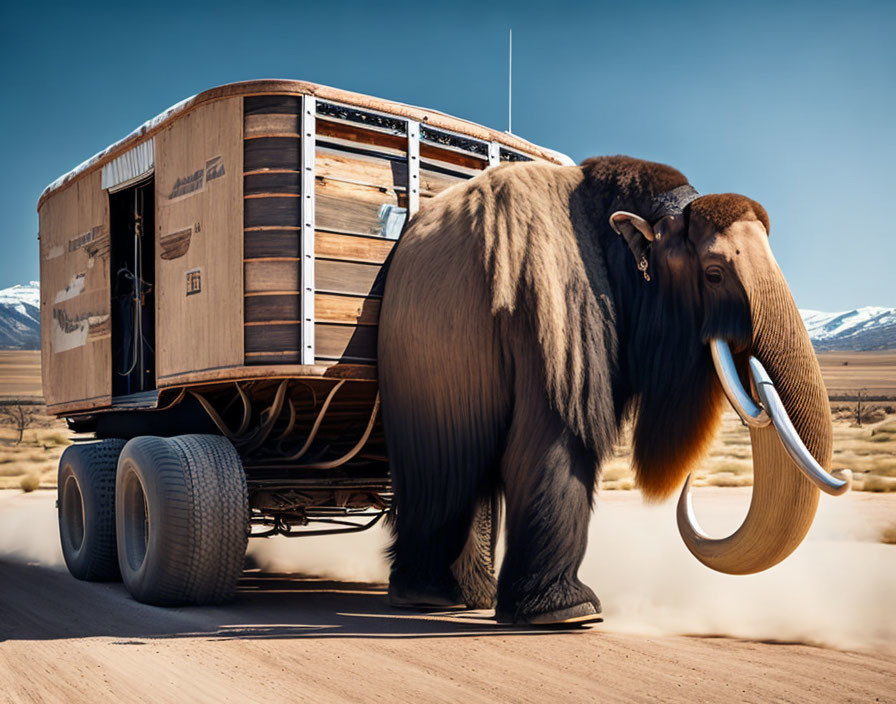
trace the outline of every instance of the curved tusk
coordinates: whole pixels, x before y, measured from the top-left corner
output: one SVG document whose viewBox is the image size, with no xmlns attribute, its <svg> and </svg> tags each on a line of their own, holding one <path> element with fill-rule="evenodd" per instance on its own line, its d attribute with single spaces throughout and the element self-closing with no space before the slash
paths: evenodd
<svg viewBox="0 0 896 704">
<path fill-rule="evenodd" d="M 758 428 L 767 426 L 771 420 L 765 410 L 756 403 L 747 391 L 743 388 L 727 342 L 719 338 L 713 338 L 710 343 L 711 354 L 720 383 L 725 394 L 734 409 L 748 426 Z"/>
<path fill-rule="evenodd" d="M 750 428 L 751 444 L 753 452 L 754 478 L 750 507 L 746 516 L 738 529 L 727 537 L 711 538 L 699 526 L 691 500 L 693 477 L 687 479 L 679 497 L 676 514 L 679 533 L 689 551 L 702 563 L 712 569 L 727 574 L 751 574 L 765 570 L 782 561 L 800 545 L 811 527 L 821 492 L 797 471 L 777 435 L 775 428 L 770 424 L 764 428 Z"/>
<path fill-rule="evenodd" d="M 692 495 L 690 489 L 692 475 L 688 473 L 679 496 L 676 511 L 676 517 L 680 533 L 686 533 L 692 535 L 701 541 L 708 541 L 712 540 L 702 529 L 698 522 L 693 505 Z"/>
<path fill-rule="evenodd" d="M 721 366 L 720 379 L 740 394 L 734 395 L 733 405 L 740 401 L 743 409 L 755 411 L 745 415 L 755 423 L 749 428 L 753 458 L 754 480 L 750 508 L 739 528 L 727 537 L 710 538 L 699 526 L 691 499 L 692 477 L 688 477 L 679 497 L 676 514 L 679 532 L 686 546 L 699 561 L 712 569 L 729 574 L 749 574 L 765 570 L 783 560 L 799 546 L 810 529 L 816 511 L 821 490 L 839 495 L 848 489 L 850 474 L 848 470 L 831 474 L 825 472 L 798 435 L 769 376 L 757 359 L 750 357 L 750 376 L 760 399 L 759 405 L 742 388 L 725 342 L 713 340 L 717 370 Z M 754 408 L 767 412 L 768 421 L 763 427 Z M 829 448 L 823 461 L 830 461 Z M 820 409 L 818 413 L 828 413 L 827 409 Z"/>
<path fill-rule="evenodd" d="M 754 357 L 750 357 L 749 362 L 751 375 L 762 404 L 766 410 L 785 449 L 790 457 L 803 474 L 819 489 L 830 495 L 840 495 L 849 490 L 853 473 L 847 469 L 834 470 L 830 474 L 818 463 L 806 447 L 793 425 L 771 380 L 761 363 Z"/>
<path fill-rule="evenodd" d="M 757 358 L 750 356 L 749 361 L 750 373 L 762 405 L 757 404 L 741 383 L 728 344 L 720 338 L 713 338 L 710 343 L 711 354 L 722 388 L 733 408 L 749 427 L 762 428 L 772 422 L 785 449 L 800 471 L 819 489 L 831 495 L 840 495 L 846 492 L 851 484 L 852 474 L 850 470 L 835 470 L 830 473 L 823 469 L 805 446 L 794 427 L 768 374 Z"/>
</svg>

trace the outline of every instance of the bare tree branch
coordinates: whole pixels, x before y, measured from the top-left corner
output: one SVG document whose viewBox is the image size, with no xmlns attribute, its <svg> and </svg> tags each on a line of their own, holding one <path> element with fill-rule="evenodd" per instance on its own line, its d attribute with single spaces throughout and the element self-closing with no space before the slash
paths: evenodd
<svg viewBox="0 0 896 704">
<path fill-rule="evenodd" d="M 29 405 L 25 405 L 20 402 L 13 402 L 13 403 L 0 407 L 0 423 L 7 425 L 11 425 L 17 433 L 17 437 L 15 445 L 19 445 L 23 439 L 24 431 L 30 427 L 34 422 L 37 414 L 37 409 Z"/>
</svg>

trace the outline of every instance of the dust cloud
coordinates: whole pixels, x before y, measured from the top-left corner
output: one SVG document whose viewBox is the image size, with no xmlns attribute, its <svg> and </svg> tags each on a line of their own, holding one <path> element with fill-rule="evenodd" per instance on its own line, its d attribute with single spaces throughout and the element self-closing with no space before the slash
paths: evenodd
<svg viewBox="0 0 896 704">
<path fill-rule="evenodd" d="M 589 535 L 589 548 L 579 576 L 597 592 L 603 603 L 606 630 L 647 635 L 719 635 L 783 642 L 800 642 L 847 649 L 896 650 L 896 546 L 877 543 L 882 525 L 896 517 L 896 496 L 853 494 L 838 498 L 823 496 L 813 528 L 801 547 L 783 563 L 761 574 L 746 576 L 721 575 L 703 566 L 688 552 L 677 533 L 674 500 L 658 506 L 644 504 L 637 492 L 604 492 L 598 497 Z M 276 538 L 250 544 L 250 553 L 264 570 L 304 573 L 337 580 L 386 582 L 389 571 L 384 556 L 389 534 L 379 527 L 361 534 L 303 539 Z M 721 537 L 733 531 L 747 513 L 751 489 L 696 489 L 695 508 L 705 531 Z"/>
<path fill-rule="evenodd" d="M 747 576 L 722 575 L 702 566 L 687 550 L 677 533 L 674 499 L 660 506 L 646 506 L 635 492 L 599 497 L 591 528 L 589 550 L 579 575 L 602 597 L 607 629 L 651 635 L 668 634 L 720 635 L 784 642 L 801 642 L 841 648 L 896 649 L 896 547 L 878 543 L 881 524 L 893 519 L 896 497 L 850 494 L 843 497 L 822 496 L 815 522 L 806 540 L 787 560 L 765 572 Z M 748 488 L 695 491 L 695 512 L 708 534 L 719 537 L 732 533 L 746 514 L 751 493 Z"/>
<path fill-rule="evenodd" d="M 65 566 L 59 543 L 59 535 L 55 504 L 56 492 L 37 492 L 26 494 L 11 490 L 0 491 L 0 560 L 10 560 L 57 568 Z"/>
<path fill-rule="evenodd" d="M 388 569 L 385 553 L 390 539 L 387 531 L 378 525 L 371 529 L 358 533 L 317 537 L 278 537 L 250 540 L 248 552 L 249 563 L 257 565 L 262 571 L 273 572 L 299 573 L 338 581 L 378 583 L 388 581 Z"/>
<path fill-rule="evenodd" d="M 602 599 L 605 621 L 598 629 L 647 635 L 721 635 L 760 640 L 807 643 L 840 648 L 896 651 L 896 546 L 877 543 L 883 527 L 896 519 L 896 495 L 848 494 L 842 497 L 822 496 L 819 511 L 810 534 L 798 550 L 780 565 L 754 576 L 720 575 L 699 564 L 687 551 L 676 532 L 674 499 L 660 506 L 645 505 L 637 492 L 602 492 L 598 497 L 590 531 L 588 551 L 580 575 Z M 390 536 L 379 526 L 364 533 L 312 538 L 271 538 L 250 541 L 249 561 L 265 572 L 286 572 L 349 582 L 386 582 L 388 573 L 385 551 Z M 54 505 L 55 493 L 43 492 L 28 495 L 0 491 L 0 560 L 25 561 L 63 570 Z M 695 510 L 705 531 L 721 537 L 734 530 L 747 512 L 751 490 L 702 488 L 694 491 Z"/>
</svg>

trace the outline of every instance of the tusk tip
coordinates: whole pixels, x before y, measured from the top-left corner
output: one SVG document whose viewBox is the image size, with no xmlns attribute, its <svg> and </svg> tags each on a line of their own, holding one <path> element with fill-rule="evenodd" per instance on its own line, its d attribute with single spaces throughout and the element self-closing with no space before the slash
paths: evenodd
<svg viewBox="0 0 896 704">
<path fill-rule="evenodd" d="M 853 472 L 849 469 L 836 469 L 831 471 L 831 475 L 842 482 L 843 482 L 843 486 L 837 491 L 837 495 L 839 495 L 849 491 L 852 485 L 853 477 Z"/>
<path fill-rule="evenodd" d="M 686 477 L 681 489 L 678 503 L 681 507 L 684 503 L 690 504 L 690 486 L 692 475 L 689 473 Z"/>
<path fill-rule="evenodd" d="M 683 484 L 680 492 L 676 512 L 680 531 L 684 525 L 689 529 L 696 519 L 693 515 L 693 511 L 692 498 L 690 492 L 690 487 L 692 475 L 688 474 Z"/>
</svg>

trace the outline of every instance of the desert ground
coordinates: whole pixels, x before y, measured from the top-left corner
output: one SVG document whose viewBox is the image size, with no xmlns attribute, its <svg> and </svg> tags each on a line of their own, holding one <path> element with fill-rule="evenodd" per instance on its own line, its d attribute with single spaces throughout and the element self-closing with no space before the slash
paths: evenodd
<svg viewBox="0 0 896 704">
<path fill-rule="evenodd" d="M 22 398 L 38 400 L 42 398 L 40 351 L 18 351 L 0 350 L 0 399 Z"/>
<path fill-rule="evenodd" d="M 54 505 L 56 461 L 71 439 L 63 423 L 38 413 L 16 446 L 13 427 L 0 426 L 0 514 L 0 701 L 249 701 L 315 698 L 324 701 L 394 700 L 399 701 L 786 701 L 791 702 L 896 701 L 896 390 L 896 355 L 823 355 L 820 360 L 834 400 L 835 464 L 856 470 L 855 491 L 838 498 L 822 496 L 819 513 L 806 541 L 787 561 L 762 574 L 739 578 L 714 573 L 693 560 L 676 533 L 673 501 L 645 506 L 634 487 L 624 438 L 602 477 L 581 577 L 596 590 L 603 602 L 605 623 L 566 632 L 498 626 L 489 612 L 417 614 L 390 609 L 385 595 L 387 534 L 380 528 L 356 535 L 294 540 L 283 538 L 252 541 L 237 600 L 226 607 L 161 609 L 136 603 L 119 583 L 82 583 L 67 575 L 59 549 Z M 726 414 L 715 444 L 696 474 L 695 507 L 702 526 L 713 535 L 729 534 L 746 514 L 752 480 L 748 433 L 733 414 Z M 23 398 L 32 404 L 40 394 L 38 353 L 0 353 L 0 404 Z M 855 389 L 866 389 L 862 426 L 856 423 Z"/>
<path fill-rule="evenodd" d="M 258 701 L 265 700 L 490 702 L 495 701 L 841 702 L 895 701 L 896 684 L 896 547 L 874 539 L 896 510 L 896 494 L 855 493 L 836 499 L 824 496 L 817 521 L 805 543 L 783 564 L 761 575 L 732 577 L 709 572 L 689 555 L 676 535 L 672 504 L 645 508 L 636 492 L 601 492 L 581 575 L 603 598 L 605 623 L 571 631 L 540 631 L 496 625 L 490 612 L 416 614 L 389 608 L 385 593 L 384 533 L 377 530 L 352 536 L 253 542 L 236 602 L 225 607 L 162 609 L 135 603 L 120 584 L 78 583 L 63 568 L 57 543 L 52 492 L 0 491 L 0 701 Z M 696 507 L 707 530 L 720 533 L 731 529 L 745 513 L 750 489 L 696 489 Z"/>
<path fill-rule="evenodd" d="M 851 468 L 855 473 L 854 489 L 869 491 L 896 491 L 896 352 L 870 352 L 866 353 L 822 353 L 819 358 L 830 396 L 835 430 L 834 468 Z M 22 482 L 35 487 L 54 488 L 58 458 L 71 439 L 64 422 L 45 415 L 40 402 L 40 353 L 35 351 L 18 352 L 0 351 L 0 414 L 4 406 L 20 400 L 36 411 L 20 445 L 14 444 L 16 434 L 11 425 L 0 423 L 0 489 L 21 487 Z M 733 412 L 726 411 L 716 440 L 695 476 L 695 486 L 747 487 L 753 483 L 749 433 Z M 631 470 L 628 436 L 623 432 L 616 454 L 604 467 L 600 488 L 629 490 L 634 488 L 634 476 Z M 858 426 L 856 397 L 860 392 L 864 395 L 861 412 L 863 422 Z"/>
<path fill-rule="evenodd" d="M 888 397 L 891 401 L 896 398 L 896 352 L 886 351 L 884 352 L 826 352 L 818 355 L 828 392 L 834 398 L 854 397 L 858 391 L 863 391 L 870 397 Z"/>
</svg>

